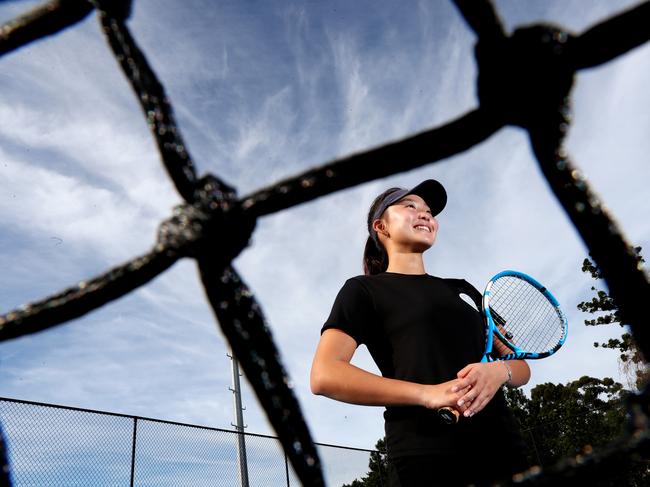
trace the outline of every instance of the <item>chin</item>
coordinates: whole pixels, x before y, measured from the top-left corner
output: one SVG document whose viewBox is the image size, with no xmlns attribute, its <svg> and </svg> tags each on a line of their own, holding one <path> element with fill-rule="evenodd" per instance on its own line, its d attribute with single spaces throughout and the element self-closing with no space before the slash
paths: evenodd
<svg viewBox="0 0 650 487">
<path fill-rule="evenodd" d="M 418 242 L 418 244 L 416 247 L 416 251 L 421 252 L 423 252 L 427 250 L 432 247 L 435 241 L 435 238 L 429 242 Z"/>
</svg>

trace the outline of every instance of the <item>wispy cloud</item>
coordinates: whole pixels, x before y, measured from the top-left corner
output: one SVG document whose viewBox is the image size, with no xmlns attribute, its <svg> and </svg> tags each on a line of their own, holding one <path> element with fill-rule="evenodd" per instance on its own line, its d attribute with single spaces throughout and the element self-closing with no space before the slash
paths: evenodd
<svg viewBox="0 0 650 487">
<path fill-rule="evenodd" d="M 451 3 L 420 2 L 413 10 L 389 3 L 263 4 L 254 13 L 244 4 L 191 3 L 136 1 L 130 26 L 169 92 L 182 130 L 200 173 L 213 172 L 244 194 L 333 158 L 448 121 L 475 107 L 473 37 Z M 593 349 L 592 342 L 617 334 L 619 329 L 587 329 L 574 305 L 588 294 L 590 282 L 578 269 L 586 250 L 540 174 L 523 131 L 509 127 L 466 153 L 437 164 L 359 186 L 259 220 L 251 243 L 234 263 L 261 303 L 316 440 L 370 448 L 383 433 L 380 408 L 357 407 L 310 395 L 307 376 L 321 326 L 343 281 L 360 272 L 366 212 L 374 196 L 390 185 L 410 186 L 429 176 L 444 181 L 450 196 L 437 244 L 424 257 L 431 274 L 466 278 L 480 288 L 494 272 L 511 266 L 531 273 L 554 290 L 569 312 L 572 327 L 567 345 L 554 359 L 534 364 L 533 383 L 566 381 L 582 375 L 618 375 L 615 353 Z M 55 291 L 145 251 L 153 244 L 157 225 L 180 200 L 165 175 L 137 103 L 104 42 L 94 18 L 81 25 L 4 57 L 0 85 L 0 211 L 3 277 L 2 300 L 4 310 Z M 0 394 L 226 427 L 231 422 L 230 366 L 225 341 L 204 298 L 194 263 L 186 259 L 139 291 L 81 319 L 48 332 L 1 344 Z M 648 105 L 648 45 L 604 66 L 578 74 L 574 102 L 574 121 L 566 146 L 636 244 L 650 245 L 645 184 L 648 178 Z M 582 2 L 554 2 L 531 8 L 505 1 L 496 3 L 508 27 L 546 18 L 580 31 L 629 2 L 596 2 L 586 11 Z M 267 433 L 271 430 L 247 385 L 244 394 L 249 431 Z M 354 357 L 355 364 L 376 372 L 368 353 L 362 348 Z"/>
</svg>

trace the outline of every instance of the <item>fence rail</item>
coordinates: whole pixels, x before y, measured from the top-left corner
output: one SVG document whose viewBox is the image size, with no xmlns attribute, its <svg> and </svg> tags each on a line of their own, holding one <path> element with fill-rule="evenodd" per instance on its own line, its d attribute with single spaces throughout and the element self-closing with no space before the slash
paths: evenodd
<svg viewBox="0 0 650 487">
<path fill-rule="evenodd" d="M 0 417 L 6 438 L 14 486 L 19 487 L 68 487 L 93 485 L 112 486 L 242 486 L 238 461 L 238 437 L 243 434 L 245 438 L 249 486 L 299 486 L 300 482 L 290 465 L 277 437 L 116 413 L 0 397 Z M 316 443 L 329 485 L 343 485 L 367 474 L 370 450 L 328 444 Z"/>
</svg>

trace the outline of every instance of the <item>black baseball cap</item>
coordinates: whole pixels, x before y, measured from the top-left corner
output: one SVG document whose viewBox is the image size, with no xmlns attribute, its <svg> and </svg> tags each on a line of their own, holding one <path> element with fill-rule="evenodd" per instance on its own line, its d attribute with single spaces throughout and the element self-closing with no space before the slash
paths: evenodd
<svg viewBox="0 0 650 487">
<path fill-rule="evenodd" d="M 408 195 L 414 194 L 421 197 L 429 207 L 433 216 L 437 215 L 445 208 L 447 201 L 447 194 L 441 183 L 436 180 L 429 179 L 422 182 L 410 190 L 406 189 L 400 189 L 392 193 L 385 198 L 383 202 L 379 205 L 374 213 L 370 225 L 375 220 L 380 218 L 386 209 Z"/>
</svg>

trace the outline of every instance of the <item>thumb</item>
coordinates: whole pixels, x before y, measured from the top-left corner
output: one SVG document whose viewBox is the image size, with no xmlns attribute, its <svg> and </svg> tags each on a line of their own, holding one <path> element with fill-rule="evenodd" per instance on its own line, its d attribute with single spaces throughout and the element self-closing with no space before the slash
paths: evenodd
<svg viewBox="0 0 650 487">
<path fill-rule="evenodd" d="M 465 367 L 458 372 L 457 375 L 458 378 L 463 378 L 470 372 L 472 368 L 472 364 L 470 364 Z"/>
</svg>

